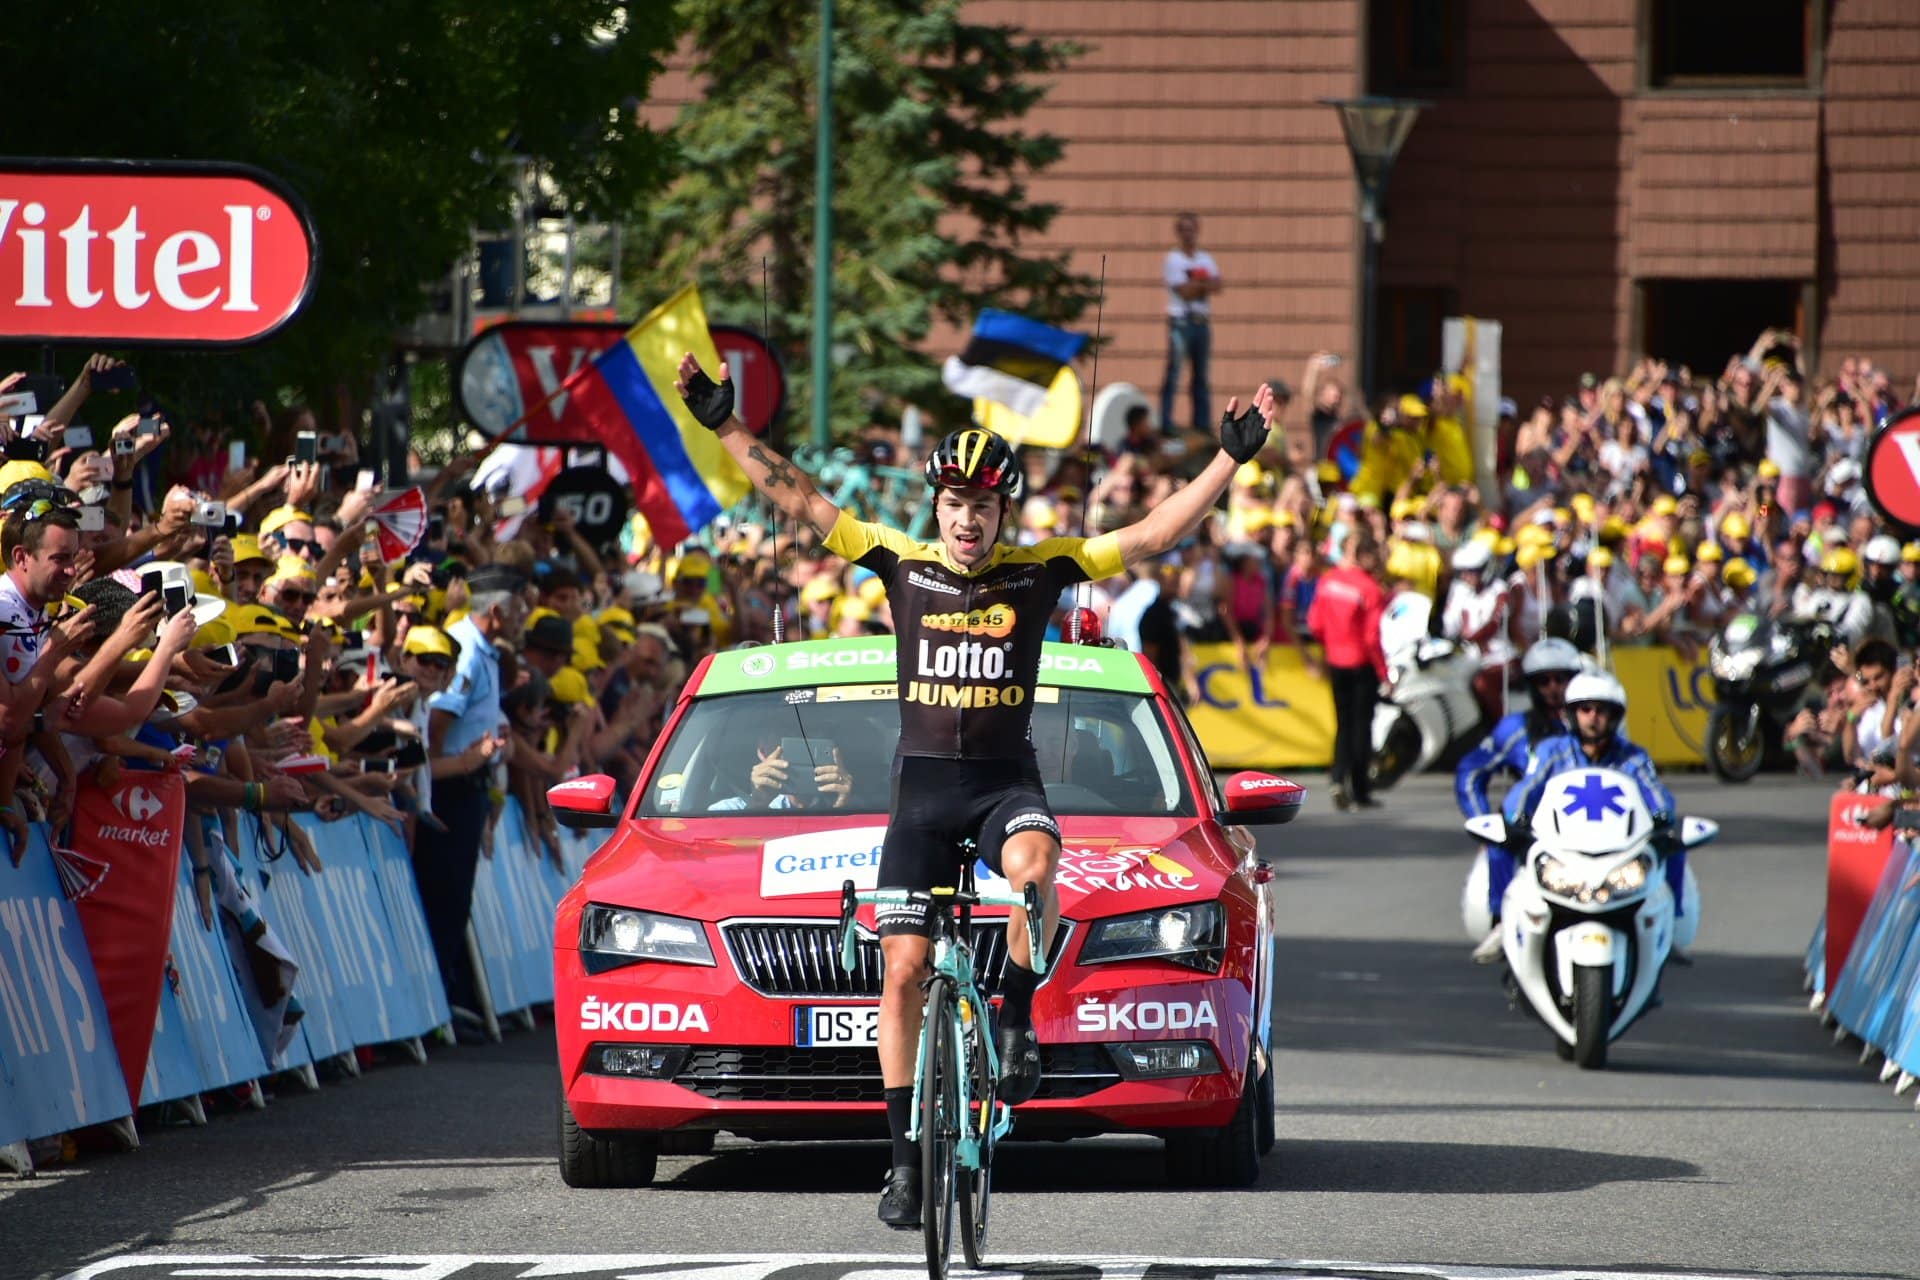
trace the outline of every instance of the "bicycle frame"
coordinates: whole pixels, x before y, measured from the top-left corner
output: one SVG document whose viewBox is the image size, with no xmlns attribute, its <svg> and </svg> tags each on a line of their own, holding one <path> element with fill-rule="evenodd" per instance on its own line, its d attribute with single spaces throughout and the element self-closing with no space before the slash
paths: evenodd
<svg viewBox="0 0 1920 1280">
<path fill-rule="evenodd" d="M 1045 974 L 1044 918 L 1039 908 L 1037 891 L 1029 885 L 1022 894 L 981 892 L 973 888 L 971 865 L 964 867 L 961 888 L 933 888 L 934 922 L 930 960 L 933 976 L 946 978 L 954 984 L 957 1025 L 953 1041 L 957 1055 L 964 1053 L 965 1038 L 979 1021 L 979 1042 L 987 1057 L 989 1079 L 999 1081 L 999 1065 L 994 1037 L 986 1033 L 986 1001 L 976 985 L 972 946 L 966 930 L 972 906 L 1017 907 L 1026 913 L 1032 966 L 1037 977 Z M 1012 1108 L 991 1097 L 981 1109 L 981 1126 L 965 1125 L 955 1149 L 959 1164 L 970 1170 L 980 1169 L 982 1141 L 998 1142 L 1012 1128 Z M 855 913 L 860 905 L 902 905 L 913 897 L 909 890 L 857 891 L 850 880 L 843 883 L 841 921 L 841 963 L 849 973 L 856 967 Z M 916 1064 L 908 1139 L 918 1143 L 922 1063 L 929 1028 L 924 1016 L 914 1058 Z M 960 1089 L 960 1114 L 970 1114 L 971 1086 L 963 1058 L 952 1064 Z M 990 1133 L 985 1118 L 993 1116 Z"/>
</svg>

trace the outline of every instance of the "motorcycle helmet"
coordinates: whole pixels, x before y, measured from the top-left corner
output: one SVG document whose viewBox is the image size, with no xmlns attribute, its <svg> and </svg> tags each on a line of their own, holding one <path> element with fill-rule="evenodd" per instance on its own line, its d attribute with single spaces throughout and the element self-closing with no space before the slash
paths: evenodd
<svg viewBox="0 0 1920 1280">
<path fill-rule="evenodd" d="M 1609 726 L 1602 740 L 1615 734 L 1624 720 L 1627 706 L 1626 692 L 1618 679 L 1606 672 L 1586 672 L 1577 676 L 1570 682 L 1566 692 L 1565 703 L 1572 726 L 1583 739 L 1587 735 L 1581 731 L 1577 711 L 1582 705 L 1601 704 L 1614 706 L 1616 718 Z"/>
<path fill-rule="evenodd" d="M 1580 653 L 1570 641 L 1561 638 L 1550 637 L 1539 641 L 1527 649 L 1522 661 L 1522 673 L 1530 680 L 1538 676 L 1558 672 L 1572 675 L 1581 671 L 1583 665 Z"/>
<path fill-rule="evenodd" d="M 1897 567 L 1901 562 L 1902 550 L 1898 541 L 1889 535 L 1881 534 L 1870 539 L 1864 549 L 1864 558 L 1867 563 L 1889 567 Z"/>
<path fill-rule="evenodd" d="M 1455 573 L 1482 572 L 1489 567 L 1492 557 L 1492 550 L 1484 541 L 1472 540 L 1460 545 L 1454 552 L 1451 558 L 1451 567 Z"/>
<path fill-rule="evenodd" d="M 1010 498 L 1017 489 L 1020 477 L 1012 450 L 997 434 L 981 428 L 968 428 L 951 432 L 942 439 L 925 463 L 924 474 L 930 488 L 981 488 Z"/>
</svg>

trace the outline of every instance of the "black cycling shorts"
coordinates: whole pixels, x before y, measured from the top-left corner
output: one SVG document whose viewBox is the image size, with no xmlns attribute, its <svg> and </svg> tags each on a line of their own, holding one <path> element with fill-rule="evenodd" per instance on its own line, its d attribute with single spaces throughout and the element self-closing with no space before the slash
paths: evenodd
<svg viewBox="0 0 1920 1280">
<path fill-rule="evenodd" d="M 905 756 L 897 758 L 892 783 L 891 817 L 883 843 L 877 881 L 879 888 L 912 890 L 923 894 L 935 886 L 955 886 L 962 863 L 960 841 L 974 839 L 978 855 L 995 874 L 1002 875 L 1001 852 L 1007 837 L 1026 830 L 1044 831 L 1058 842 L 1059 832 L 1033 760 L 976 760 Z M 875 909 L 879 936 L 906 934 L 926 936 L 930 933 L 930 897 Z"/>
</svg>

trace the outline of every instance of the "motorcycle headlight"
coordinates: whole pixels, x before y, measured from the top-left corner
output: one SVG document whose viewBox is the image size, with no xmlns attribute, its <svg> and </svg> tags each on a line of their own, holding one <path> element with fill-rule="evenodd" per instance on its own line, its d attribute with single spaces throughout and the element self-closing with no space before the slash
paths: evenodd
<svg viewBox="0 0 1920 1280">
<path fill-rule="evenodd" d="M 580 948 L 586 970 L 596 973 L 645 960 L 708 966 L 716 964 L 701 922 L 645 911 L 590 903 L 581 915 Z"/>
<path fill-rule="evenodd" d="M 1536 866 L 1536 876 L 1541 887 L 1550 893 L 1565 897 L 1576 896 L 1585 885 L 1585 881 L 1578 876 L 1563 863 L 1550 855 L 1542 855 Z"/>
<path fill-rule="evenodd" d="M 1605 886 L 1616 896 L 1636 893 L 1645 887 L 1652 871 L 1652 858 L 1642 853 L 1632 861 L 1614 869 L 1605 877 Z"/>
<path fill-rule="evenodd" d="M 1713 674 L 1720 679 L 1731 681 L 1739 681 L 1750 678 L 1763 656 L 1759 648 L 1752 648 L 1730 654 L 1717 649 L 1710 654 L 1710 666 Z"/>
<path fill-rule="evenodd" d="M 1183 966 L 1211 973 L 1219 971 L 1224 955 L 1225 911 L 1217 901 L 1191 904 L 1102 919 L 1093 924 L 1079 958 L 1084 965 L 1147 958 L 1167 959 Z"/>
</svg>

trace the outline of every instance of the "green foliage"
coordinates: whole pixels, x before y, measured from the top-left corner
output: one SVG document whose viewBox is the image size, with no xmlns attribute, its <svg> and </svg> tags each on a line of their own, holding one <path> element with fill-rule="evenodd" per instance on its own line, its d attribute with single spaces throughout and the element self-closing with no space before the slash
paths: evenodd
<svg viewBox="0 0 1920 1280">
<path fill-rule="evenodd" d="M 1046 93 L 1044 78 L 1079 53 L 1073 44 L 1026 37 L 1013 28 L 965 22 L 960 0 L 837 0 L 834 54 L 835 147 L 832 422 L 846 431 L 912 401 L 948 421 L 966 416 L 967 404 L 940 387 L 936 358 L 920 349 L 937 319 L 965 329 L 982 307 L 1000 307 L 1059 324 L 1077 320 L 1095 299 L 1097 281 L 1070 270 L 1066 253 L 1033 253 L 1023 241 L 1046 230 L 1060 208 L 1030 199 L 1028 181 L 1062 156 L 1061 139 L 1022 128 L 1020 121 Z M 677 182 L 631 230 L 639 295 L 662 298 L 691 276 L 699 281 L 711 318 L 762 328 L 762 261 L 765 257 L 773 336 L 781 343 L 789 372 L 789 439 L 803 435 L 808 414 L 816 138 L 814 109 L 819 29 L 817 0 L 683 0 L 680 4 L 706 94 L 683 109 L 671 135 L 683 159 Z"/>
<path fill-rule="evenodd" d="M 619 218 L 658 186 L 669 155 L 661 139 L 637 125 L 634 112 L 677 34 L 670 5 L 606 0 L 199 0 L 183 4 L 133 0 L 10 0 L 0 46 L 8 87 L 0 153 L 35 156 L 212 159 L 252 163 L 284 178 L 311 208 L 322 249 L 317 287 L 303 315 L 270 342 L 242 351 L 190 356 L 143 352 L 133 356 L 146 385 L 170 391 L 181 408 L 245 401 L 275 388 L 330 404 L 336 384 L 358 393 L 390 356 L 394 332 L 422 312 L 424 293 L 467 249 L 469 228 L 504 210 L 512 179 L 506 156 L 537 156 L 579 211 Z"/>
</svg>

